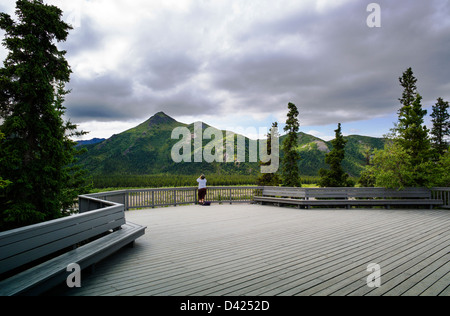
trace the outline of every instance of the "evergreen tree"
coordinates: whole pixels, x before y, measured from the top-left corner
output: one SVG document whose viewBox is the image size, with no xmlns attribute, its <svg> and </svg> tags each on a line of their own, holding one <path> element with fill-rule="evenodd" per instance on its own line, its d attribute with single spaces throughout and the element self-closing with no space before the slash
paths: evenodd
<svg viewBox="0 0 450 316">
<path fill-rule="evenodd" d="M 428 112 L 422 108 L 422 97 L 417 91 L 416 84 L 417 80 L 414 76 L 411 68 L 408 68 L 399 79 L 401 85 L 404 89 L 402 94 L 402 98 L 399 99 L 402 105 L 398 113 L 398 121 L 393 130 L 394 134 L 394 138 L 405 150 L 410 151 L 413 164 L 419 164 L 427 161 L 430 157 L 431 152 L 430 141 L 428 137 L 428 130 L 424 124 L 424 118 Z"/>
<path fill-rule="evenodd" d="M 432 153 L 430 140 L 428 136 L 428 130 L 424 124 L 424 118 L 427 113 L 422 107 L 421 103 L 422 97 L 417 91 L 416 84 L 417 80 L 413 75 L 411 68 L 408 68 L 399 79 L 401 85 L 404 89 L 402 96 L 403 97 L 399 99 L 402 105 L 398 113 L 398 121 L 392 130 L 392 134 L 387 136 L 388 140 L 384 150 L 380 151 L 376 151 L 373 160 L 373 165 L 366 168 L 364 175 L 370 179 L 374 179 L 376 185 L 395 188 L 412 186 L 416 187 L 427 186 L 432 186 L 440 176 L 436 174 L 442 171 L 441 165 L 445 165 L 445 162 L 441 164 L 436 164 L 431 161 Z"/>
<path fill-rule="evenodd" d="M 62 20 L 62 11 L 57 7 L 44 4 L 42 0 L 17 0 L 16 5 L 17 23 L 6 13 L 0 13 L 0 28 L 5 31 L 5 38 L 2 44 L 10 51 L 0 71 L 0 114 L 4 121 L 0 128 L 6 137 L 0 144 L 0 174 L 12 182 L 7 188 L 4 198 L 0 198 L 0 230 L 8 229 L 53 219 L 63 216 L 66 210 L 74 201 L 77 191 L 72 185 L 84 186 L 84 180 L 79 178 L 80 172 L 70 167 L 74 163 L 75 143 L 69 137 L 80 134 L 72 123 L 62 121 L 65 110 L 63 105 L 64 97 L 68 92 L 64 90 L 64 84 L 69 81 L 71 70 L 64 56 L 66 52 L 59 50 L 53 41 L 65 41 L 71 27 Z"/>
<path fill-rule="evenodd" d="M 433 107 L 433 111 L 431 115 L 432 119 L 433 126 L 431 130 L 431 140 L 433 149 L 437 159 L 445 153 L 448 149 L 449 144 L 445 139 L 450 136 L 450 115 L 448 111 L 449 107 L 449 103 L 441 98 L 437 98 L 437 103 Z"/>
<path fill-rule="evenodd" d="M 404 112 L 408 110 L 406 109 L 411 106 L 415 99 L 416 98 L 417 90 L 416 84 L 417 80 L 415 77 L 411 67 L 405 71 L 399 79 L 400 84 L 404 89 L 402 93 L 402 97 L 398 99 L 403 106 L 399 109 L 399 117 L 406 115 Z"/>
<path fill-rule="evenodd" d="M 0 197 L 4 196 L 3 195 L 4 190 L 11 182 L 0 177 Z M 4 138 L 4 134 L 0 131 L 0 145 L 1 143 L 1 142 Z"/>
<path fill-rule="evenodd" d="M 281 181 L 278 174 L 276 173 L 263 173 L 265 174 L 260 174 L 260 175 L 257 180 L 257 184 L 261 186 L 278 186 L 281 182 Z M 267 135 L 267 155 L 271 156 L 272 152 L 272 136 L 274 133 L 278 133 L 278 122 L 273 122 L 272 127 Z M 260 165 L 264 165 L 268 166 L 273 162 L 269 161 L 264 163 L 260 161 Z M 280 135 L 274 135 L 277 137 Z"/>
<path fill-rule="evenodd" d="M 298 140 L 299 124 L 298 117 L 299 113 L 297 107 L 292 103 L 287 104 L 289 110 L 287 116 L 286 125 L 283 130 L 287 132 L 287 136 L 283 142 L 282 147 L 284 154 L 282 161 L 282 182 L 283 186 L 294 187 L 301 187 L 301 181 L 299 173 L 298 162 L 301 157 L 297 150 L 298 144 Z"/>
<path fill-rule="evenodd" d="M 429 132 L 427 128 L 424 124 L 424 118 L 428 112 L 423 109 L 421 103 L 422 98 L 418 93 L 412 105 L 404 111 L 402 116 L 399 117 L 396 129 L 397 134 L 396 137 L 396 141 L 406 150 L 410 150 L 411 152 L 412 163 L 419 164 L 427 161 L 430 157 L 431 152 L 430 141 L 428 137 Z"/>
<path fill-rule="evenodd" d="M 318 183 L 319 186 L 324 187 L 345 187 L 354 186 L 353 182 L 349 179 L 349 175 L 345 173 L 342 167 L 342 162 L 345 157 L 345 146 L 347 141 L 344 138 L 341 132 L 341 125 L 339 122 L 338 127 L 335 131 L 335 138 L 331 142 L 333 147 L 331 151 L 327 154 L 325 158 L 325 162 L 330 165 L 330 169 L 320 169 L 319 174 L 321 178 Z"/>
</svg>

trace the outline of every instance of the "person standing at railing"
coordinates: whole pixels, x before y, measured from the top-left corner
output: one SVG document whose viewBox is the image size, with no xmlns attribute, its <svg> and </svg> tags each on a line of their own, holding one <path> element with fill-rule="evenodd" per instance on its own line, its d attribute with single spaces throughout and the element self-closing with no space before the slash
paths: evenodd
<svg viewBox="0 0 450 316">
<path fill-rule="evenodd" d="M 198 200 L 199 204 L 203 205 L 204 204 L 207 191 L 206 185 L 207 181 L 205 175 L 203 174 L 197 179 L 198 185 L 199 183 L 198 190 Z"/>
</svg>

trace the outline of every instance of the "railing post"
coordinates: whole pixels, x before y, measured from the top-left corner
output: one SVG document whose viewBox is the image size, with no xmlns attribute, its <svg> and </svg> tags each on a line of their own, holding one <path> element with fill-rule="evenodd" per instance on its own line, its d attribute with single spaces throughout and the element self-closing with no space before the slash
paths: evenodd
<svg viewBox="0 0 450 316">
<path fill-rule="evenodd" d="M 152 191 L 152 208 L 155 208 L 155 199 L 154 195 L 155 191 L 152 190 L 151 193 Z"/>
<path fill-rule="evenodd" d="M 443 202 L 442 208 L 446 208 L 449 209 L 450 207 L 450 188 L 444 187 L 436 187 L 431 189 L 433 197 L 433 198 L 437 199 L 441 199 Z"/>
</svg>

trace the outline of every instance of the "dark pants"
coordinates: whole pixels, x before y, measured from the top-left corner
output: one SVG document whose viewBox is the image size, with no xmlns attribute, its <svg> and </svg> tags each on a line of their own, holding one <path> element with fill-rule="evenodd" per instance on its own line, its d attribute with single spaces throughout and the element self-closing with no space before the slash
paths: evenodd
<svg viewBox="0 0 450 316">
<path fill-rule="evenodd" d="M 198 192 L 198 200 L 203 200 L 205 198 L 207 191 L 207 189 L 205 188 L 201 189 L 199 189 Z"/>
</svg>

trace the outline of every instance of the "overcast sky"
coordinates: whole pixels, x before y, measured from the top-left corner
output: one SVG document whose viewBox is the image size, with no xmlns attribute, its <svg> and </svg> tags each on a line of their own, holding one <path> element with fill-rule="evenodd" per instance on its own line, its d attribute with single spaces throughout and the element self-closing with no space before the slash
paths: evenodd
<svg viewBox="0 0 450 316">
<path fill-rule="evenodd" d="M 64 19 L 74 26 L 66 42 L 58 45 L 68 52 L 66 56 L 73 72 L 68 88 L 73 90 L 66 100 L 67 117 L 91 133 L 83 138 L 109 137 L 141 123 L 157 112 L 162 111 L 181 122 L 190 123 L 200 120 L 219 128 L 249 130 L 268 127 L 276 120 L 282 127 L 286 118 L 288 101 L 299 107 L 301 130 L 325 139 L 331 138 L 338 123 L 342 123 L 344 133 L 377 136 L 387 133 L 395 121 L 402 89 L 397 79 L 410 66 L 417 78 L 418 91 L 423 95 L 423 106 L 430 111 L 438 96 L 450 101 L 450 0 L 392 0 L 374 1 L 352 0 L 160 0 L 156 1 L 140 0 L 46 0 L 64 10 Z M 367 7 L 373 1 L 381 6 L 381 27 L 369 28 Z M 0 10 L 14 15 L 14 1 L 1 1 Z M 8 52 L 1 46 L 0 55 L 2 61 Z"/>
</svg>

